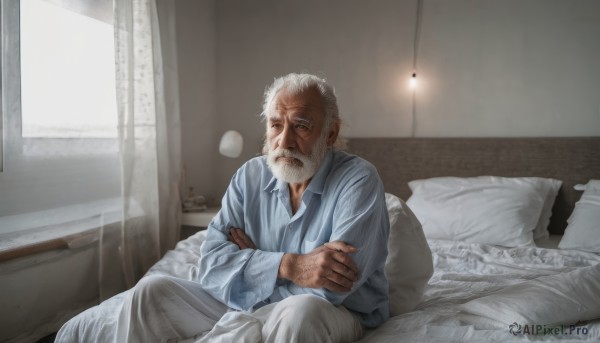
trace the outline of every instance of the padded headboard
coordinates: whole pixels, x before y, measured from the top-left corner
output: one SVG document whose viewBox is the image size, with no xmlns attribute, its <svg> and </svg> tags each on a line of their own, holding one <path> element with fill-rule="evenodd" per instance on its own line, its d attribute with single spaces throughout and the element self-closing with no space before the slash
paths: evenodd
<svg viewBox="0 0 600 343">
<path fill-rule="evenodd" d="M 349 139 L 348 149 L 351 153 L 361 156 L 375 165 L 383 181 L 386 191 L 407 200 L 411 193 L 407 184 L 410 180 L 444 176 L 457 176 L 464 177 L 486 175 L 513 177 L 538 176 L 562 180 L 563 184 L 556 199 L 549 229 L 551 233 L 562 234 L 567 226 L 566 220 L 572 212 L 576 201 L 580 198 L 581 192 L 573 190 L 574 184 L 585 184 L 590 179 L 600 179 L 600 137 L 563 137 L 559 138 L 355 138 Z"/>
</svg>

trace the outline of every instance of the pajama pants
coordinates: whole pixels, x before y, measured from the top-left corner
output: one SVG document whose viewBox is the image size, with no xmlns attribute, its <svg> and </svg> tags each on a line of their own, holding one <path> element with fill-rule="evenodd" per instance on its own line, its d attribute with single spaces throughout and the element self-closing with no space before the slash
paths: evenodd
<svg viewBox="0 0 600 343">
<path fill-rule="evenodd" d="M 256 342 L 348 342 L 359 340 L 365 330 L 357 317 L 343 306 L 335 306 L 322 298 L 312 295 L 298 295 L 289 297 L 277 303 L 270 304 L 253 312 L 240 312 L 232 310 L 205 292 L 197 283 L 177 278 L 161 276 L 150 276 L 142 279 L 126 299 L 119 316 L 116 335 L 117 342 L 174 342 L 181 340 L 188 342 L 228 342 L 233 341 Z"/>
</svg>

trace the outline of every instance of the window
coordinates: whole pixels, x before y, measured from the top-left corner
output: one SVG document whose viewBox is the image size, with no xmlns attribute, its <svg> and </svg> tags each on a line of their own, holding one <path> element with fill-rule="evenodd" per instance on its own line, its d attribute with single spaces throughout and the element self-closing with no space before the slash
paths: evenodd
<svg viewBox="0 0 600 343">
<path fill-rule="evenodd" d="M 20 7 L 21 100 L 22 138 L 116 138 L 117 117 L 115 83 L 113 28 L 111 24 L 45 1 L 37 0 L 23 0 Z"/>
<path fill-rule="evenodd" d="M 31 0 L 3 1 L 0 10 L 2 37 L 0 98 L 2 122 L 0 138 L 0 218 L 43 211 L 47 213 L 116 197 L 120 194 L 120 168 L 117 139 L 117 110 L 115 89 L 114 50 L 111 0 Z M 12 227 L 0 227 L 0 235 L 12 231 Z"/>
</svg>

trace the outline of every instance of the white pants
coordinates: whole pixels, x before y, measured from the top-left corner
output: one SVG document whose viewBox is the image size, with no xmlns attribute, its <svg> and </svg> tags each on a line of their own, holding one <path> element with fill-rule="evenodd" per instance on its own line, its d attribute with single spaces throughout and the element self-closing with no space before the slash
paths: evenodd
<svg viewBox="0 0 600 343">
<path fill-rule="evenodd" d="M 359 340 L 363 333 L 363 328 L 356 316 L 342 306 L 335 306 L 320 297 L 309 295 L 292 296 L 277 303 L 266 306 L 253 313 L 233 311 L 201 289 L 197 283 L 177 278 L 161 276 L 150 276 L 142 279 L 127 298 L 120 314 L 117 327 L 117 342 L 164 342 L 196 337 L 205 334 L 201 340 L 209 342 L 239 340 L 250 342 L 346 342 Z"/>
</svg>

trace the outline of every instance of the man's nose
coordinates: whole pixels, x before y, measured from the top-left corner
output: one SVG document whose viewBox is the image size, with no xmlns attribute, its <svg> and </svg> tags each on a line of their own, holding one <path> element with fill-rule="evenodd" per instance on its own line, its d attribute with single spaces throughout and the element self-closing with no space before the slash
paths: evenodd
<svg viewBox="0 0 600 343">
<path fill-rule="evenodd" d="M 292 126 L 286 126 L 281 133 L 280 141 L 279 144 L 282 148 L 287 149 L 292 149 L 296 147 L 295 142 L 295 135 L 291 127 Z"/>
</svg>

